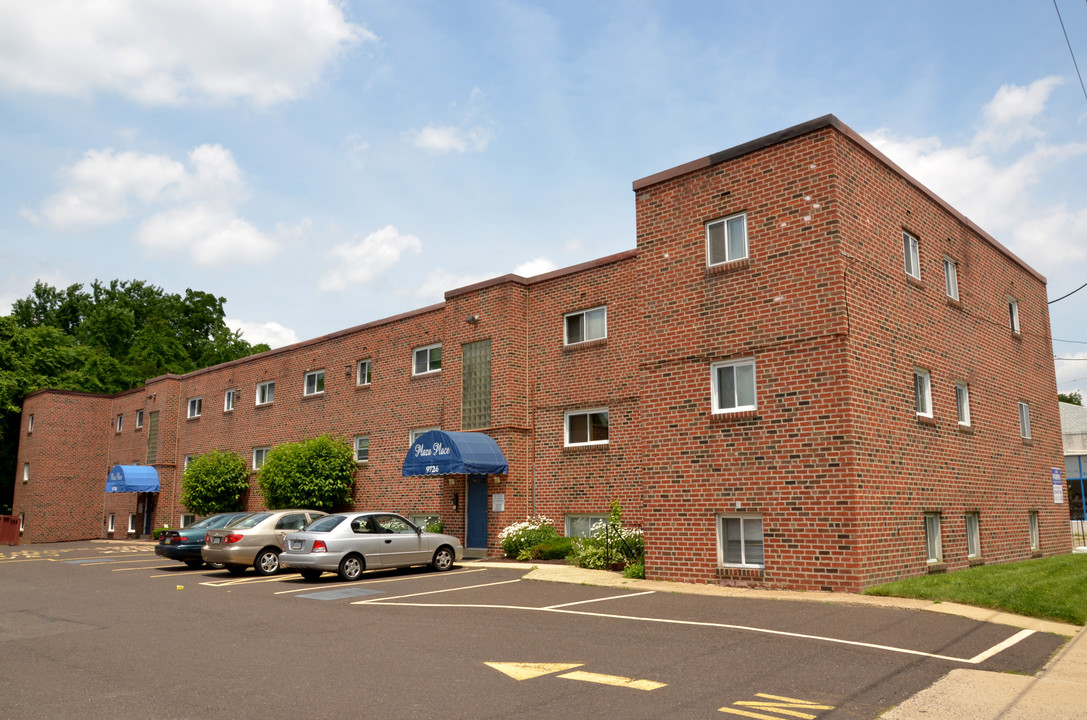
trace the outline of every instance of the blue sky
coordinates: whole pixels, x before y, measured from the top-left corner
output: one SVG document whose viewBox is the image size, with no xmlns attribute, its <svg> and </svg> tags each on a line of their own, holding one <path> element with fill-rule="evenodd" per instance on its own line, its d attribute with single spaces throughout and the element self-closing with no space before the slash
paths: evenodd
<svg viewBox="0 0 1087 720">
<path fill-rule="evenodd" d="M 225 296 L 228 321 L 251 341 L 282 345 L 441 301 L 444 291 L 503 273 L 534 274 L 635 247 L 632 180 L 832 112 L 1046 276 L 1053 299 L 1087 282 L 1087 104 L 1052 2 L 627 2 L 361 2 L 237 0 L 37 0 L 0 5 L 0 313 L 29 292 L 37 278 L 58 286 L 117 278 L 146 280 L 175 293 L 190 287 Z M 1056 356 L 1085 358 L 1057 363 L 1060 389 L 1087 388 L 1086 290 L 1051 306 L 1052 335 Z M 1087 72 L 1087 3 L 1057 0 L 1077 61 Z"/>
</svg>

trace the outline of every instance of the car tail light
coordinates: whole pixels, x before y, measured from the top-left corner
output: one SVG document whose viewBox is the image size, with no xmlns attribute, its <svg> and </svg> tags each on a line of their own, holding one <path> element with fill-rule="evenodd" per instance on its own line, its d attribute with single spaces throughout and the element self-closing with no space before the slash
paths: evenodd
<svg viewBox="0 0 1087 720">
<path fill-rule="evenodd" d="M 210 532 L 209 532 L 205 534 L 205 544 L 210 544 Z"/>
<path fill-rule="evenodd" d="M 325 542 L 321 540 L 315 540 L 311 551 L 315 553 L 327 552 L 327 547 Z"/>
<path fill-rule="evenodd" d="M 237 542 L 243 539 L 244 535 L 240 534 L 228 534 L 224 539 L 224 544 L 228 544 Z"/>
</svg>

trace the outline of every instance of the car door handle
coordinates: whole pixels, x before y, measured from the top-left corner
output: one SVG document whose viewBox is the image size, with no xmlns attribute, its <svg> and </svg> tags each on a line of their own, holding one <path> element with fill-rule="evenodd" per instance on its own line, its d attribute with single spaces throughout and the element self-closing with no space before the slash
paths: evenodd
<svg viewBox="0 0 1087 720">
<path fill-rule="evenodd" d="M 391 543 L 391 539 L 386 539 L 383 541 L 387 544 Z"/>
</svg>

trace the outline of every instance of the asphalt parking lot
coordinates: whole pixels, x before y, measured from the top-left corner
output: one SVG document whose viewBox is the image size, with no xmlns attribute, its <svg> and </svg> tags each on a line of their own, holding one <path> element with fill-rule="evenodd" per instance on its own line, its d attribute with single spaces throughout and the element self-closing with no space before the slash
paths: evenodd
<svg viewBox="0 0 1087 720">
<path fill-rule="evenodd" d="M 152 544 L 87 542 L 0 549 L 0 718 L 115 717 L 143 718 L 344 716 L 537 717 L 605 715 L 627 717 L 873 718 L 958 667 L 1031 674 L 1065 641 L 1062 637 L 957 617 L 886 608 L 701 596 L 523 580 L 524 570 L 461 564 L 446 574 L 413 569 L 369 573 L 349 584 L 327 575 L 312 584 L 291 573 L 268 578 L 189 568 L 154 555 Z"/>
</svg>

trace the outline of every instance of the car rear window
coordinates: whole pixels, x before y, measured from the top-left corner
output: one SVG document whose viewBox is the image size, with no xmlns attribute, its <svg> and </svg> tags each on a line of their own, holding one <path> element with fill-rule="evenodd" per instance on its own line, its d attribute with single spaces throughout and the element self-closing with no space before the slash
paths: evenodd
<svg viewBox="0 0 1087 720">
<path fill-rule="evenodd" d="M 227 514 L 210 518 L 208 527 L 213 529 L 216 528 L 221 528 L 229 524 L 237 521 L 244 517 L 244 514 Z"/>
<path fill-rule="evenodd" d="M 230 525 L 233 528 L 251 528 L 271 516 L 271 513 L 256 513 Z"/>
<path fill-rule="evenodd" d="M 329 515 L 317 519 L 304 528 L 306 532 L 326 532 L 330 531 L 341 523 L 345 518 L 345 516 L 339 515 Z"/>
</svg>

